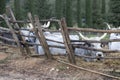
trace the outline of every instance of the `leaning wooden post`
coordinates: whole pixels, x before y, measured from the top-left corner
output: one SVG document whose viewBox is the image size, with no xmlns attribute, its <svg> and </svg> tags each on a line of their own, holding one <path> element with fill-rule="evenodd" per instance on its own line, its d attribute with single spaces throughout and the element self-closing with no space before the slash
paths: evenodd
<svg viewBox="0 0 120 80">
<path fill-rule="evenodd" d="M 7 25 L 10 29 L 14 39 L 15 39 L 16 42 L 19 48 L 21 53 L 23 54 L 24 52 L 18 38 L 14 31 L 14 30 L 8 20 L 9 20 L 7 16 L 7 15 L 4 14 L 4 19 Z"/>
<path fill-rule="evenodd" d="M 66 50 L 68 54 L 68 58 L 70 62 L 70 63 L 75 64 L 76 64 L 74 53 L 73 48 L 72 48 L 69 36 L 66 23 L 64 18 L 60 20 L 62 21 L 60 22 L 59 20 L 59 25 L 60 25 L 63 37 L 64 42 L 65 44 Z"/>
<path fill-rule="evenodd" d="M 47 43 L 42 31 L 41 24 L 39 23 L 39 19 L 36 15 L 35 20 L 35 25 L 31 14 L 32 13 L 28 13 L 28 15 L 29 19 L 33 26 L 33 31 L 34 31 L 36 36 L 39 40 L 39 41 L 41 44 L 45 53 L 45 55 L 47 58 L 48 59 L 52 59 L 53 58 L 51 54 Z M 34 26 L 38 26 L 38 30 L 36 27 Z"/>
<path fill-rule="evenodd" d="M 21 37 L 24 43 L 23 42 L 25 49 L 28 55 L 29 54 L 30 56 L 31 52 L 28 45 L 26 44 L 25 43 L 26 42 L 24 38 L 24 37 L 21 36 L 23 34 L 19 31 L 19 34 L 22 34 L 18 36 L 20 36 Z M 11 16 L 12 21 L 16 22 L 16 19 L 13 12 L 10 7 L 7 7 L 8 12 L 10 13 L 10 18 Z M 18 24 L 16 23 L 15 22 L 15 26 L 18 30 L 20 28 Z"/>
<path fill-rule="evenodd" d="M 46 40 L 42 30 L 41 24 L 40 24 L 38 16 L 33 17 L 35 18 L 35 26 L 37 26 L 38 30 L 37 34 L 36 34 L 42 46 L 46 56 L 48 59 L 52 59 L 53 58 L 51 53 L 50 52 L 49 47 Z"/>
<path fill-rule="evenodd" d="M 12 20 L 13 21 L 14 21 L 15 23 L 16 19 L 13 12 L 10 7 L 8 7 L 6 8 L 9 13 Z M 16 22 L 15 24 L 15 27 L 18 28 L 19 28 L 19 26 Z"/>
</svg>

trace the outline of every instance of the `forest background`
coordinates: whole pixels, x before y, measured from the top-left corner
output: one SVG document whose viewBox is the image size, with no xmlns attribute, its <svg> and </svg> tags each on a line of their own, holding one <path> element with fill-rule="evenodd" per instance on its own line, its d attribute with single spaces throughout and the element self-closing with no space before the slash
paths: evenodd
<svg viewBox="0 0 120 80">
<path fill-rule="evenodd" d="M 116 27 L 120 26 L 120 0 L 0 0 L 0 14 L 6 13 L 6 9 L 5 11 L 6 6 L 11 6 L 18 21 L 19 20 L 26 20 L 27 18 L 27 13 L 30 12 L 33 14 L 31 15 L 38 15 L 40 19 L 49 19 L 51 18 L 60 19 L 64 17 L 65 17 L 67 24 L 68 27 L 74 27 L 72 26 L 81 27 L 87 28 L 85 27 L 94 28 L 104 29 L 103 23 L 106 22 L 110 23 Z"/>
</svg>

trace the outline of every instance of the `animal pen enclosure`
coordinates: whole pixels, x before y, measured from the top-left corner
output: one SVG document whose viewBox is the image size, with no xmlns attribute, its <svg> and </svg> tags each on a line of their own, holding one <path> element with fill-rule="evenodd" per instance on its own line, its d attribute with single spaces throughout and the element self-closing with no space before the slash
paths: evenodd
<svg viewBox="0 0 120 80">
<path fill-rule="evenodd" d="M 5 20 L 5 21 L 8 27 L 9 28 L 6 28 L 0 27 L 0 34 L 4 33 L 5 32 L 9 33 L 10 31 L 11 35 L 12 33 L 13 39 L 6 38 L 2 36 L 0 36 L 0 39 L 6 40 L 11 42 L 15 42 L 17 46 L 18 47 L 21 54 L 21 55 L 26 56 L 32 56 L 31 49 L 30 51 L 29 45 L 35 45 L 42 46 L 43 50 L 44 50 L 45 54 L 44 56 L 48 59 L 54 59 L 54 55 L 52 55 L 49 49 L 49 47 L 61 48 L 66 50 L 67 54 L 66 54 L 68 57 L 68 61 L 72 64 L 67 63 L 67 64 L 72 66 L 76 68 L 83 69 L 83 70 L 95 73 L 106 76 L 118 79 L 118 77 L 116 77 L 108 75 L 90 70 L 75 66 L 76 65 L 71 65 L 74 64 L 76 64 L 76 61 L 74 52 L 74 48 L 81 48 L 94 51 L 101 51 L 105 53 L 106 54 L 112 53 L 115 52 L 120 52 L 116 50 L 101 49 L 97 49 L 89 47 L 87 47 L 79 43 L 80 44 L 75 44 L 71 42 L 78 42 L 95 43 L 105 43 L 118 41 L 120 40 L 105 40 L 101 41 L 89 40 L 70 40 L 69 36 L 69 32 L 72 31 L 77 31 L 92 32 L 109 33 L 119 33 L 120 31 L 120 30 L 115 31 L 111 30 L 103 30 L 89 29 L 85 28 L 87 29 L 81 28 L 71 28 L 67 27 L 66 22 L 64 18 L 60 20 L 53 19 L 45 20 L 39 20 L 38 16 L 31 17 L 33 16 L 29 13 L 28 16 L 29 20 L 27 21 L 22 21 L 16 20 L 14 15 L 11 9 L 9 8 L 7 8 L 8 11 L 10 15 L 9 16 L 5 14 L 0 16 Z M 59 25 L 61 29 L 59 32 L 61 32 L 63 39 L 63 43 L 61 42 L 48 39 L 46 39 L 44 35 L 43 30 L 41 27 L 40 21 L 41 22 L 43 21 L 50 21 L 57 22 Z M 32 31 L 35 33 L 35 36 L 27 36 L 23 35 L 20 31 L 20 27 L 19 27 L 18 23 L 24 24 L 25 23 L 32 23 L 33 27 L 34 27 Z M 37 37 L 39 41 L 40 42 L 42 43 L 40 44 L 38 44 L 26 42 L 24 37 Z M 81 57 L 95 59 L 99 58 L 104 59 L 120 59 L 120 57 L 105 57 L 107 56 L 103 57 L 99 56 L 97 57 L 87 56 L 83 55 L 85 56 L 78 56 Z M 58 43 L 64 44 L 65 46 L 50 45 L 46 42 L 48 41 L 52 41 Z M 20 39 L 19 41 L 18 34 L 21 39 L 21 41 Z M 24 47 L 21 44 L 21 43 L 24 44 Z M 24 52 L 24 48 L 25 49 L 26 52 Z M 63 61 L 57 60 L 61 62 Z"/>
</svg>

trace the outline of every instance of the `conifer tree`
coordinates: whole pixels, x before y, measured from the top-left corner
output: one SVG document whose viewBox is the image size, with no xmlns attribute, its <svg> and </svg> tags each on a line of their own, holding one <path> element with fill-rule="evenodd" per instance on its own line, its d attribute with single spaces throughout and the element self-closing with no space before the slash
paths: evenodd
<svg viewBox="0 0 120 80">
<path fill-rule="evenodd" d="M 67 25 L 68 27 L 72 27 L 73 26 L 72 21 L 72 1 L 74 0 L 66 0 L 66 19 Z"/>
<path fill-rule="evenodd" d="M 47 0 L 35 0 L 34 9 L 34 13 L 39 16 L 40 19 L 44 19 L 49 18 L 51 14 L 49 13 L 51 12 L 50 9 L 50 5 L 49 5 Z"/>
<path fill-rule="evenodd" d="M 120 0 L 110 0 L 110 8 L 111 16 L 109 18 L 109 22 L 113 24 L 115 26 L 120 26 Z"/>
<path fill-rule="evenodd" d="M 102 17 L 103 21 L 106 22 L 107 21 L 106 8 L 106 0 L 102 0 L 102 11 L 101 9 Z"/>
<path fill-rule="evenodd" d="M 20 13 L 22 13 L 21 9 L 20 0 L 14 0 L 14 10 L 16 19 L 18 20 L 22 19 L 22 14 Z"/>
<path fill-rule="evenodd" d="M 0 14 L 1 14 L 5 13 L 5 9 L 6 3 L 5 4 L 6 0 L 0 0 Z"/>
<path fill-rule="evenodd" d="M 86 0 L 86 24 L 88 27 L 92 27 L 92 0 Z"/>
<path fill-rule="evenodd" d="M 6 7 L 5 9 L 6 6 L 6 2 L 5 4 L 6 1 L 4 0 L 0 0 L 0 15 L 4 14 L 5 12 Z M 0 26 L 5 27 L 6 27 L 5 22 L 1 17 L 0 19 Z"/>
<path fill-rule="evenodd" d="M 101 2 L 101 0 L 93 0 L 94 4 L 93 2 L 93 6 L 92 17 L 93 21 L 92 19 L 93 23 L 93 27 L 96 28 L 102 28 L 101 24 L 103 23 L 102 15 L 101 10 L 101 6 L 100 8 Z"/>
<path fill-rule="evenodd" d="M 82 18 L 81 5 L 81 0 L 77 0 L 77 23 L 78 27 L 81 27 L 82 25 Z"/>
<path fill-rule="evenodd" d="M 28 11 L 29 12 L 33 14 L 34 16 L 34 9 L 35 9 L 34 5 L 34 1 L 32 0 L 25 0 L 24 9 L 24 14 L 26 18 L 27 16 Z"/>
<path fill-rule="evenodd" d="M 61 19 L 63 16 L 63 0 L 56 0 L 55 3 L 55 12 L 57 19 Z"/>
</svg>

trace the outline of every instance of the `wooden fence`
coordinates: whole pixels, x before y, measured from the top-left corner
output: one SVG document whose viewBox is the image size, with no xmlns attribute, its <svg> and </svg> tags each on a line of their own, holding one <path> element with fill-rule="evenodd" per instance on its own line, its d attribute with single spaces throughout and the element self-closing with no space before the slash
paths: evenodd
<svg viewBox="0 0 120 80">
<path fill-rule="evenodd" d="M 28 45 L 30 44 L 31 45 L 37 45 L 42 46 L 45 53 L 46 58 L 49 59 L 53 59 L 53 55 L 50 52 L 49 47 L 54 47 L 59 48 L 66 49 L 68 57 L 69 62 L 73 64 L 76 64 L 75 56 L 74 51 L 73 47 L 74 48 L 80 48 L 96 51 L 101 51 L 105 53 L 108 53 L 119 52 L 115 50 L 101 49 L 96 49 L 88 47 L 86 47 L 80 44 L 73 44 L 70 42 L 81 42 L 98 43 L 106 43 L 111 42 L 120 41 L 120 40 L 114 40 L 100 41 L 96 41 L 80 40 L 73 40 L 71 41 L 69 37 L 69 31 L 76 31 L 93 32 L 110 33 L 116 33 L 120 32 L 120 30 L 115 31 L 111 30 L 100 30 L 85 28 L 87 29 L 83 28 L 71 28 L 67 27 L 65 19 L 63 17 L 61 20 L 57 20 L 55 19 L 49 20 L 50 21 L 57 22 L 59 25 L 61 29 L 59 32 L 61 32 L 63 37 L 63 41 L 64 41 L 63 43 L 61 42 L 48 39 L 47 40 L 43 34 L 43 28 L 42 30 L 40 22 L 43 21 L 48 21 L 48 20 L 39 20 L 38 16 L 34 16 L 34 18 L 29 12 L 28 17 L 28 21 L 24 21 L 16 20 L 14 15 L 11 9 L 8 6 L 7 10 L 9 13 L 9 18 L 8 15 L 4 14 L 5 15 L 0 15 L 0 17 L 4 19 L 8 27 L 9 28 L 6 28 L 0 27 L 0 35 L 3 32 L 11 32 L 14 39 L 11 39 L 0 36 L 0 39 L 6 40 L 11 42 L 15 42 L 19 48 L 19 49 L 21 53 L 21 55 L 28 56 L 32 55 L 31 54 L 31 50 L 30 50 Z M 42 44 L 29 43 L 25 41 L 24 36 L 26 35 L 24 35 L 19 31 L 20 27 L 19 27 L 18 23 L 32 23 L 33 27 L 34 25 L 33 31 L 35 32 L 35 36 L 28 36 L 31 37 L 36 37 L 40 40 L 38 41 Z M 62 47 L 64 46 L 57 46 L 49 45 L 48 46 L 47 41 L 51 41 L 63 44 L 66 46 Z M 104 57 L 104 59 L 120 59 L 120 57 Z M 81 57 L 94 58 L 90 56 L 89 56 L 79 56 Z M 19 34 L 22 40 L 19 40 L 17 36 Z M 21 44 L 22 42 L 25 46 L 23 48 Z M 97 57 L 93 57 L 95 58 L 97 58 Z M 35 27 L 38 26 L 37 28 Z M 14 29 L 19 29 L 17 30 Z M 25 48 L 25 52 L 24 50 Z M 25 54 L 26 53 L 28 54 Z"/>
</svg>

